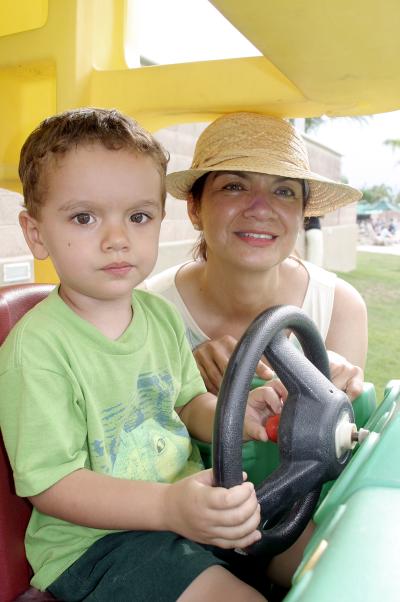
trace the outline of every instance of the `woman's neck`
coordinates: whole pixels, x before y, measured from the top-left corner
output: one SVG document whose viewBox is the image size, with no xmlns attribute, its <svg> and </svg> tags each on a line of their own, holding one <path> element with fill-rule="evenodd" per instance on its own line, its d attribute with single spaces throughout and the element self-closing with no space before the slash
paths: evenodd
<svg viewBox="0 0 400 602">
<path fill-rule="evenodd" d="M 200 282 L 206 296 L 215 307 L 220 309 L 223 314 L 238 318 L 253 317 L 265 308 L 274 305 L 279 302 L 279 297 L 281 277 L 281 269 L 280 265 L 272 267 L 267 271 L 260 272 L 240 271 L 236 269 L 230 269 L 215 262 L 204 262 L 200 277 Z"/>
<path fill-rule="evenodd" d="M 176 284 L 179 292 L 193 319 L 204 333 L 211 338 L 217 338 L 227 334 L 239 338 L 257 315 L 268 307 L 285 302 L 285 298 L 282 294 L 283 279 L 281 275 L 282 264 L 267 271 L 245 273 L 239 270 L 230 270 L 225 263 L 223 267 L 212 261 L 205 262 L 195 262 L 188 264 L 177 273 Z"/>
</svg>

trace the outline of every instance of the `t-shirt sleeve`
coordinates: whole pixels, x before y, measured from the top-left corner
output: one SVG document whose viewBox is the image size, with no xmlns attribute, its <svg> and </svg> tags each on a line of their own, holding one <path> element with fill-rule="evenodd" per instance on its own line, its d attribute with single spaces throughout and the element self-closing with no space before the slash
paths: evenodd
<svg viewBox="0 0 400 602">
<path fill-rule="evenodd" d="M 175 404 L 175 407 L 181 407 L 192 400 L 194 397 L 207 392 L 205 385 L 198 368 L 185 334 L 183 334 L 180 347 L 181 354 L 182 386 L 178 397 Z"/>
<path fill-rule="evenodd" d="M 3 437 L 14 475 L 16 491 L 19 496 L 31 496 L 40 493 L 70 473 L 85 466 L 87 455 L 85 445 L 87 433 L 84 415 L 81 408 L 75 400 L 71 385 L 65 377 L 52 371 L 19 367 L 10 369 L 0 376 L 0 386 L 2 401 L 0 408 L 0 421 Z"/>
</svg>

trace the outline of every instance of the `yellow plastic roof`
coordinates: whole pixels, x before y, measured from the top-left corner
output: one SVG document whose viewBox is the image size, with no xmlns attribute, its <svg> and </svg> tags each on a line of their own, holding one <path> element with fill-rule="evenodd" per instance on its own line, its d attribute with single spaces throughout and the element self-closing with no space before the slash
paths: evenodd
<svg viewBox="0 0 400 602">
<path fill-rule="evenodd" d="M 255 45 L 265 58 L 260 61 L 269 61 L 292 85 L 303 99 L 303 103 L 294 101 L 288 95 L 280 98 L 273 91 L 264 98 L 266 102 L 284 107 L 287 114 L 313 116 L 317 114 L 346 115 L 368 114 L 388 111 L 400 108 L 400 71 L 399 67 L 400 51 L 400 1 L 393 0 L 211 0 L 215 7 Z"/>
<path fill-rule="evenodd" d="M 260 111 L 280 116 L 297 117 L 327 115 L 360 115 L 400 109 L 400 0 L 215 0 L 211 1 L 264 55 L 259 57 L 134 68 L 128 68 L 124 49 L 135 46 L 134 27 L 126 27 L 126 16 L 136 0 L 100 0 L 84 0 L 3 0 L 0 4 L 0 132 L 0 185 L 18 189 L 17 166 L 20 147 L 29 132 L 47 115 L 66 109 L 85 105 L 115 107 L 135 117 L 146 127 L 155 130 L 173 123 L 210 120 L 223 113 L 241 110 Z M 207 29 L 203 42 L 207 45 Z"/>
</svg>

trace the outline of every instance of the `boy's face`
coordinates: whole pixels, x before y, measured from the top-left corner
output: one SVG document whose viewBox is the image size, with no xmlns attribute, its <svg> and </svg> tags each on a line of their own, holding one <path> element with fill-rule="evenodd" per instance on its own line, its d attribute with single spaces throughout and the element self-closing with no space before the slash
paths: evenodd
<svg viewBox="0 0 400 602">
<path fill-rule="evenodd" d="M 128 150 L 109 150 L 99 144 L 79 146 L 58 159 L 56 164 L 50 163 L 44 175 L 45 195 L 39 219 L 35 220 L 24 212 L 20 220 L 27 241 L 35 257 L 39 259 L 51 258 L 60 278 L 62 294 L 82 301 L 83 297 L 101 301 L 130 298 L 132 289 L 146 278 L 153 268 L 157 257 L 160 228 L 164 213 L 161 201 L 161 177 L 151 157 L 135 154 Z"/>
</svg>

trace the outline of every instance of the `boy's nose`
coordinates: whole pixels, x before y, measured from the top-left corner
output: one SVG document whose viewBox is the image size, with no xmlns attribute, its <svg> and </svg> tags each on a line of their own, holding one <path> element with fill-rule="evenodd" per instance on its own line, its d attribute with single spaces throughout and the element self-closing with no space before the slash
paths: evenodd
<svg viewBox="0 0 400 602">
<path fill-rule="evenodd" d="M 103 251 L 120 251 L 129 248 L 129 241 L 125 227 L 121 225 L 109 225 L 106 230 L 103 237 L 102 244 Z"/>
</svg>

